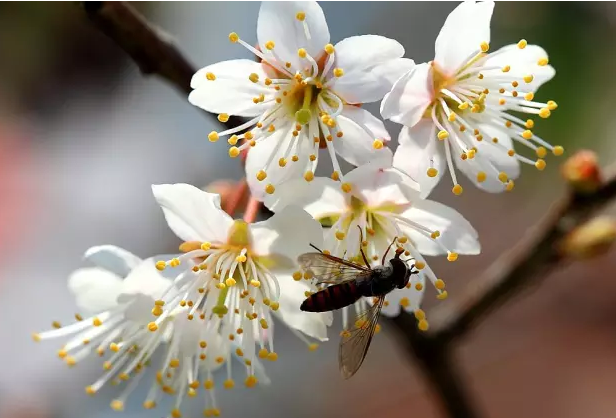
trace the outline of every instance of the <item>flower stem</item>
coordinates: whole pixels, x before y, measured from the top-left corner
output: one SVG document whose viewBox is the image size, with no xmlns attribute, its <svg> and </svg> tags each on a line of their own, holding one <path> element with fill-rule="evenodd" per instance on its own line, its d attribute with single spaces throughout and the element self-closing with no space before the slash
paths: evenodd
<svg viewBox="0 0 616 418">
<path fill-rule="evenodd" d="M 244 221 L 248 223 L 253 223 L 256 219 L 259 212 L 260 207 L 261 203 L 253 197 L 251 197 L 248 203 L 246 210 L 244 214 Z"/>
</svg>

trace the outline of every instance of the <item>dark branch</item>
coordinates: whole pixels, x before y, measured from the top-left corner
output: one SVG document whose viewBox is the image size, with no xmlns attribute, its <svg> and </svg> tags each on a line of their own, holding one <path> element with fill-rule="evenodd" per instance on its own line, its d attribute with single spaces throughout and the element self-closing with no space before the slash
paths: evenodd
<svg viewBox="0 0 616 418">
<path fill-rule="evenodd" d="M 191 79 L 196 70 L 177 48 L 170 36 L 151 24 L 131 6 L 124 2 L 102 1 L 85 1 L 80 3 L 90 21 L 103 33 L 113 41 L 131 57 L 144 75 L 158 75 L 187 96 L 192 90 L 190 86 Z M 237 117 L 231 117 L 224 125 L 229 128 L 240 125 L 244 121 Z M 204 113 L 212 118 L 212 114 Z"/>
</svg>

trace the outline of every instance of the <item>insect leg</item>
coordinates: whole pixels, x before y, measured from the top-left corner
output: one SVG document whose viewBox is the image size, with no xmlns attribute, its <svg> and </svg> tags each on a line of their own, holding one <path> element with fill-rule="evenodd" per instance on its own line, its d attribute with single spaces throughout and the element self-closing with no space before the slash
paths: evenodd
<svg viewBox="0 0 616 418">
<path fill-rule="evenodd" d="M 370 270 L 371 268 L 370 263 L 369 263 L 365 254 L 363 250 L 363 232 L 360 226 L 358 225 L 357 225 L 360 231 L 360 251 L 363 259 L 366 265 Z"/>
<path fill-rule="evenodd" d="M 314 245 L 310 243 L 309 245 L 316 250 L 321 253 L 323 253 L 323 251 L 319 249 L 319 248 Z"/>
</svg>

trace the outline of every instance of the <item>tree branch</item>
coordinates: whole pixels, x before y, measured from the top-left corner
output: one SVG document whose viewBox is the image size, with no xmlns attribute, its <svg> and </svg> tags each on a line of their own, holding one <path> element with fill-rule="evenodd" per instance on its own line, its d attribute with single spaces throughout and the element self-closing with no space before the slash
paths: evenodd
<svg viewBox="0 0 616 418">
<path fill-rule="evenodd" d="M 164 79 L 181 92 L 188 96 L 192 90 L 190 86 L 192 77 L 196 72 L 194 66 L 185 58 L 172 41 L 172 37 L 150 23 L 132 7 L 125 2 L 103 1 L 85 1 L 80 3 L 88 18 L 96 28 L 112 40 L 131 57 L 144 75 L 157 75 Z M 224 125 L 228 128 L 238 126 L 244 122 L 242 118 L 232 116 Z M 211 113 L 203 112 L 210 117 L 214 117 Z"/>
</svg>

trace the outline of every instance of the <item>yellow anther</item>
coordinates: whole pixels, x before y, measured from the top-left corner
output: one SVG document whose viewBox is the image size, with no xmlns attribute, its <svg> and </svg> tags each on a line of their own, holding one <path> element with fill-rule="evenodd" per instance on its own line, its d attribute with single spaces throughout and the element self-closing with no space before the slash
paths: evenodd
<svg viewBox="0 0 616 418">
<path fill-rule="evenodd" d="M 341 186 L 342 192 L 343 190 L 346 194 L 347 193 L 351 192 L 352 188 L 352 185 L 349 183 L 342 183 Z"/>
<path fill-rule="evenodd" d="M 456 195 L 461 195 L 463 191 L 463 189 L 461 185 L 457 184 L 452 188 L 452 192 Z"/>
<path fill-rule="evenodd" d="M 278 162 L 279 166 L 281 167 L 285 167 L 287 163 L 287 160 L 284 158 L 280 158 Z"/>
<path fill-rule="evenodd" d="M 239 148 L 235 146 L 234 146 L 229 149 L 228 153 L 231 158 L 235 158 L 239 156 L 240 152 Z"/>
<path fill-rule="evenodd" d="M 498 178 L 501 182 L 506 183 L 508 180 L 508 176 L 505 172 L 501 172 L 498 174 Z"/>
<path fill-rule="evenodd" d="M 216 288 L 220 290 L 222 290 L 226 288 L 226 284 L 222 282 L 220 282 L 216 284 Z"/>
<path fill-rule="evenodd" d="M 180 261 L 178 258 L 172 258 L 174 259 L 170 260 L 169 264 L 171 267 L 175 267 L 179 266 L 181 262 Z"/>
<path fill-rule="evenodd" d="M 547 57 L 543 57 L 545 58 L 540 58 L 537 62 L 538 65 L 540 66 L 544 66 L 548 65 L 549 61 Z"/>
<path fill-rule="evenodd" d="M 530 92 L 524 95 L 524 99 L 528 101 L 532 101 L 534 98 L 534 93 Z"/>
<path fill-rule="evenodd" d="M 467 155 L 469 159 L 473 159 L 475 157 L 476 151 L 475 149 L 470 149 L 469 151 L 468 149 Z"/>
<path fill-rule="evenodd" d="M 510 71 L 511 69 L 510 65 L 506 65 L 502 68 L 502 72 L 506 73 Z M 501 93 L 502 95 L 502 92 Z"/>
<path fill-rule="evenodd" d="M 306 171 L 304 175 L 304 179 L 308 182 L 311 182 L 314 178 L 314 173 L 311 171 Z"/>
<path fill-rule="evenodd" d="M 275 49 L 274 48 L 275 46 L 275 42 L 271 40 L 270 40 L 265 43 L 265 48 L 269 50 Z"/>
<path fill-rule="evenodd" d="M 436 299 L 442 300 L 446 299 L 448 297 L 448 293 L 445 289 L 445 291 L 443 291 L 436 296 L 438 298 Z"/>
<path fill-rule="evenodd" d="M 248 131 L 244 133 L 244 138 L 247 140 L 252 140 L 254 137 L 253 133 L 250 131 Z"/>
<path fill-rule="evenodd" d="M 402 297 L 400 300 L 399 304 L 404 308 L 408 308 L 406 307 L 410 306 L 410 300 L 406 297 Z"/>
<path fill-rule="evenodd" d="M 264 329 L 268 329 L 269 326 L 267 320 L 263 318 L 259 321 L 261 326 Z"/>
<path fill-rule="evenodd" d="M 260 287 L 261 283 L 259 280 L 253 279 L 251 280 L 250 281 L 250 285 L 257 288 Z"/>
<path fill-rule="evenodd" d="M 324 48 L 324 49 L 326 53 L 331 55 L 332 54 L 335 52 L 335 49 L 333 45 L 331 44 L 326 44 Z"/>
<path fill-rule="evenodd" d="M 290 68 L 292 64 L 289 62 L 285 62 L 285 66 L 286 68 Z"/>
<path fill-rule="evenodd" d="M 555 146 L 552 151 L 555 156 L 561 156 L 564 152 L 564 148 L 561 146 Z"/>
<path fill-rule="evenodd" d="M 145 409 L 154 409 L 156 406 L 156 402 L 152 400 L 146 400 L 145 402 L 144 400 L 143 407 Z"/>
<path fill-rule="evenodd" d="M 500 98 L 502 99 L 499 99 L 499 105 L 504 105 L 506 104 L 506 100 L 504 98 Z"/>
<path fill-rule="evenodd" d="M 341 337 L 344 338 L 348 338 L 352 335 L 351 334 L 348 330 L 343 330 L 340 334 Z"/>
<path fill-rule="evenodd" d="M 296 19 L 299 21 L 304 21 L 306 16 L 306 13 L 304 12 L 297 12 L 296 15 Z"/>
<path fill-rule="evenodd" d="M 271 184 L 268 184 L 265 188 L 265 192 L 268 194 L 273 194 L 275 191 L 275 186 Z"/>
<path fill-rule="evenodd" d="M 277 353 L 273 352 L 270 352 L 267 357 L 268 360 L 271 361 L 275 361 L 279 358 L 278 357 Z"/>
<path fill-rule="evenodd" d="M 243 263 L 247 261 L 247 259 L 246 255 L 242 254 L 241 254 L 236 257 L 236 261 L 239 263 Z"/>
<path fill-rule="evenodd" d="M 100 326 L 104 323 L 97 317 L 95 317 L 92 322 L 92 325 L 96 327 Z"/>
<path fill-rule="evenodd" d="M 297 281 L 301 280 L 303 276 L 301 272 L 299 271 L 295 271 L 292 276 L 295 281 Z"/>
<path fill-rule="evenodd" d="M 427 169 L 427 173 L 428 177 L 434 178 L 435 177 L 438 175 L 438 170 L 432 167 L 431 167 Z"/>
<path fill-rule="evenodd" d="M 458 258 L 458 254 L 454 252 L 448 252 L 447 259 L 448 261 L 452 262 L 457 260 Z"/>
<path fill-rule="evenodd" d="M 166 268 L 166 262 L 164 261 L 157 261 L 155 265 L 157 269 L 157 270 L 162 271 Z"/>
<path fill-rule="evenodd" d="M 225 359 L 224 357 L 220 356 L 215 359 L 216 363 L 220 364 L 224 363 Z"/>
<path fill-rule="evenodd" d="M 482 52 L 485 53 L 489 51 L 489 46 L 488 42 L 485 42 L 485 41 L 481 43 L 480 46 Z"/>
<path fill-rule="evenodd" d="M 218 119 L 221 123 L 225 123 L 229 120 L 230 116 L 229 115 L 225 113 L 222 113 L 218 115 Z"/>
<path fill-rule="evenodd" d="M 441 290 L 445 288 L 445 282 L 443 280 L 439 279 L 437 279 L 434 284 L 434 287 L 435 285 L 436 289 Z"/>
<path fill-rule="evenodd" d="M 249 388 L 251 388 L 255 386 L 258 382 L 257 378 L 253 375 L 249 375 L 245 380 L 245 386 Z"/>
<path fill-rule="evenodd" d="M 248 78 L 251 82 L 256 83 L 259 81 L 259 75 L 255 73 L 251 73 Z"/>
<path fill-rule="evenodd" d="M 237 135 L 231 135 L 233 136 L 229 137 L 227 141 L 229 145 L 235 146 L 237 144 L 238 140 L 239 139 Z"/>
<path fill-rule="evenodd" d="M 109 361 L 105 361 L 103 364 L 103 369 L 106 370 L 110 370 L 112 367 L 112 363 Z"/>
<path fill-rule="evenodd" d="M 117 411 L 123 411 L 124 409 L 124 403 L 120 400 L 114 400 L 110 403 L 110 407 L 114 410 Z"/>
<path fill-rule="evenodd" d="M 206 75 L 206 79 L 210 81 L 212 81 L 216 80 L 216 75 L 211 72 L 207 72 Z"/>
<path fill-rule="evenodd" d="M 267 357 L 269 353 L 269 351 L 265 348 L 261 348 L 258 353 L 259 358 L 261 358 L 263 359 Z"/>
<path fill-rule="evenodd" d="M 448 117 L 449 122 L 454 122 L 456 119 L 456 114 L 454 113 L 450 113 Z"/>
<path fill-rule="evenodd" d="M 318 347 L 319 345 L 317 343 L 313 343 L 308 345 L 308 349 L 311 351 L 315 351 Z"/>
<path fill-rule="evenodd" d="M 118 376 L 119 379 L 123 381 L 125 381 L 129 380 L 130 376 L 126 373 L 120 373 Z"/>
<path fill-rule="evenodd" d="M 212 379 L 208 379 L 204 381 L 204 387 L 206 390 L 210 390 L 214 388 L 214 381 Z"/>
<path fill-rule="evenodd" d="M 525 123 L 525 127 L 528 129 L 532 129 L 534 126 L 534 121 L 531 119 L 527 119 L 527 121 Z"/>
<path fill-rule="evenodd" d="M 545 119 L 549 117 L 551 114 L 550 109 L 546 107 L 541 109 L 540 110 L 539 115 L 540 117 Z"/>
<path fill-rule="evenodd" d="M 96 390 L 91 386 L 86 386 L 85 389 L 86 394 L 90 395 L 94 395 L 96 392 Z"/>
<path fill-rule="evenodd" d="M 148 330 L 152 332 L 154 332 L 158 330 L 158 325 L 154 322 L 150 322 L 148 325 Z"/>
<path fill-rule="evenodd" d="M 379 150 L 383 148 L 384 144 L 380 139 L 375 139 L 373 142 L 373 148 L 377 150 Z"/>
<path fill-rule="evenodd" d="M 235 383 L 232 379 L 228 379 L 224 381 L 223 386 L 226 389 L 230 389 L 234 388 L 235 384 Z"/>
<path fill-rule="evenodd" d="M 331 179 L 335 181 L 339 181 L 340 177 L 339 173 L 337 171 L 333 171 L 331 175 Z"/>
<path fill-rule="evenodd" d="M 476 178 L 477 182 L 481 183 L 485 181 L 487 177 L 486 173 L 482 171 L 480 171 L 479 173 L 478 171 Z"/>
<path fill-rule="evenodd" d="M 280 305 L 279 304 L 278 302 L 271 302 L 270 307 L 273 311 L 277 311 L 278 310 Z"/>
<path fill-rule="evenodd" d="M 517 45 L 519 49 L 524 49 L 527 45 L 527 41 L 525 39 L 521 39 L 518 43 Z"/>
<path fill-rule="evenodd" d="M 507 153 L 510 157 L 514 157 L 515 155 L 515 150 L 511 149 L 507 151 Z"/>
<path fill-rule="evenodd" d="M 343 69 L 339 68 L 335 68 L 333 71 L 334 76 L 337 77 L 341 77 L 345 74 L 344 73 Z"/>
<path fill-rule="evenodd" d="M 171 412 L 171 416 L 174 418 L 181 418 L 181 413 L 179 409 L 178 408 L 174 408 Z"/>
<path fill-rule="evenodd" d="M 544 147 L 541 146 L 536 149 L 536 154 L 539 158 L 543 158 L 547 155 L 547 151 L 545 147 Z"/>
<path fill-rule="evenodd" d="M 478 79 L 482 80 L 484 77 L 484 75 L 480 73 L 479 75 L 478 73 Z"/>
<path fill-rule="evenodd" d="M 110 350 L 114 352 L 118 352 L 120 349 L 119 345 L 115 343 L 111 343 L 109 347 Z"/>
<path fill-rule="evenodd" d="M 208 134 L 208 138 L 210 142 L 214 142 L 218 141 L 219 137 L 218 133 L 215 131 L 213 131 Z"/>
<path fill-rule="evenodd" d="M 421 283 L 417 283 L 415 284 L 415 288 L 417 291 L 421 291 L 423 289 L 423 285 Z"/>
<path fill-rule="evenodd" d="M 546 165 L 546 164 L 545 160 L 541 159 L 539 159 L 535 162 L 535 166 L 538 170 L 542 171 L 545 169 Z"/>
<path fill-rule="evenodd" d="M 306 58 L 307 54 L 307 51 L 303 48 L 299 48 L 297 52 L 299 57 L 302 58 Z"/>
<path fill-rule="evenodd" d="M 231 287 L 236 285 L 236 280 L 232 278 L 227 278 L 225 281 L 225 283 L 227 287 Z"/>
<path fill-rule="evenodd" d="M 425 263 L 420 261 L 416 261 L 415 264 L 415 266 L 417 270 L 421 270 L 425 268 Z M 440 233 L 437 235 L 436 235 L 438 231 L 436 231 L 432 233 L 432 234 L 433 239 L 438 238 L 439 235 L 440 237 Z"/>
<path fill-rule="evenodd" d="M 439 140 L 443 140 L 448 138 L 449 137 L 449 133 L 447 131 L 443 130 L 442 130 L 438 132 L 437 137 Z"/>
<path fill-rule="evenodd" d="M 551 111 L 555 110 L 558 106 L 556 102 L 552 100 L 551 100 L 547 102 L 547 106 L 550 111 Z"/>
<path fill-rule="evenodd" d="M 77 312 L 74 316 L 76 321 L 82 321 L 83 319 L 83 317 L 78 313 Z"/>
<path fill-rule="evenodd" d="M 418 321 L 422 320 L 426 318 L 426 316 L 425 312 L 421 309 L 418 309 L 414 311 L 414 315 L 415 317 Z"/>
<path fill-rule="evenodd" d="M 463 102 L 462 104 L 458 105 L 458 109 L 460 110 L 464 110 L 468 109 L 469 105 L 469 103 L 467 102 Z"/>
<path fill-rule="evenodd" d="M 235 43 L 239 41 L 239 37 L 237 33 L 233 32 L 229 34 L 229 38 L 230 42 Z"/>
<path fill-rule="evenodd" d="M 257 172 L 256 177 L 258 181 L 262 181 L 266 179 L 267 177 L 267 173 L 263 170 L 261 170 Z"/>
<path fill-rule="evenodd" d="M 419 330 L 423 331 L 427 331 L 429 329 L 429 325 L 427 320 L 425 319 L 421 319 L 420 321 L 419 319 L 418 326 L 417 324 Z"/>
<path fill-rule="evenodd" d="M 57 329 L 61 328 L 61 324 L 57 321 L 53 321 L 52 323 L 52 327 Z"/>
<path fill-rule="evenodd" d="M 526 83 L 530 83 L 534 80 L 534 76 L 532 75 L 527 75 L 523 77 L 523 79 L 525 82 Z"/>
<path fill-rule="evenodd" d="M 312 154 L 309 156 L 309 160 L 311 161 L 315 161 L 317 158 L 318 157 L 314 154 Z"/>
<path fill-rule="evenodd" d="M 345 236 L 346 236 L 344 232 L 342 231 L 336 231 L 335 235 L 338 240 L 344 240 Z"/>
</svg>

